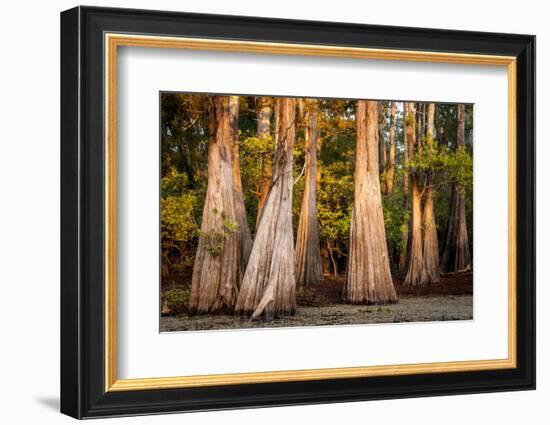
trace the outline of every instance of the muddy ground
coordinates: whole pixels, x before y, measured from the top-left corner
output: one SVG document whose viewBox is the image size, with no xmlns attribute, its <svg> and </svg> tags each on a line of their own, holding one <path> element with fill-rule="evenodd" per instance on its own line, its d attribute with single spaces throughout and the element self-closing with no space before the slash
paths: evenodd
<svg viewBox="0 0 550 425">
<path fill-rule="evenodd" d="M 441 285 L 420 287 L 403 287 L 400 279 L 395 279 L 395 285 L 399 300 L 398 304 L 380 306 L 350 305 L 342 304 L 340 296 L 344 279 L 327 277 L 324 283 L 315 287 L 307 288 L 298 291 L 297 296 L 298 309 L 294 316 L 279 318 L 268 322 L 262 321 L 255 321 L 231 315 L 188 315 L 184 306 L 173 306 L 169 314 L 162 316 L 160 322 L 161 332 L 195 330 L 229 329 L 335 325 L 432 321 L 469 320 L 473 318 L 472 278 L 470 274 L 443 276 Z"/>
</svg>

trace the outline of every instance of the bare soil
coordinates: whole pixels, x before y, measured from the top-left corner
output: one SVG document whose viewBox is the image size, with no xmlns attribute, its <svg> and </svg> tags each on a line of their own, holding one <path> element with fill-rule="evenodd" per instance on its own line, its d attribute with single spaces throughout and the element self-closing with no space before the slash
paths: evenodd
<svg viewBox="0 0 550 425">
<path fill-rule="evenodd" d="M 342 303 L 341 296 L 343 277 L 326 277 L 323 283 L 314 287 L 301 288 L 297 293 L 298 308 L 294 316 L 278 318 L 268 321 L 252 321 L 248 319 L 228 314 L 212 315 L 188 315 L 184 308 L 173 309 L 171 314 L 161 317 L 160 324 L 160 332 L 256 328 L 338 325 L 382 323 L 465 320 L 472 320 L 473 314 L 472 276 L 468 273 L 464 274 L 442 276 L 441 284 L 436 286 L 402 287 L 402 279 L 394 278 L 395 285 L 399 300 L 397 304 L 380 306 L 370 305 L 350 305 Z"/>
</svg>

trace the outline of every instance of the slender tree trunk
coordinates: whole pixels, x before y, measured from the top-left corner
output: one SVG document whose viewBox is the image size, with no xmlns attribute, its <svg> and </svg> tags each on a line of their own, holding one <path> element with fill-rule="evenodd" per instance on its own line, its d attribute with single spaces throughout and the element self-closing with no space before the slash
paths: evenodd
<svg viewBox="0 0 550 425">
<path fill-rule="evenodd" d="M 434 284 L 439 283 L 440 279 L 439 260 L 439 252 L 436 219 L 433 204 L 433 174 L 431 170 L 427 170 L 427 174 L 424 205 L 423 210 L 423 227 L 424 231 L 423 240 L 423 254 L 428 283 Z M 434 149 L 434 126 L 435 104 L 431 103 L 427 106 L 426 149 Z"/>
<path fill-rule="evenodd" d="M 381 174 L 385 171 L 386 165 L 386 146 L 384 134 L 385 124 L 386 126 L 385 115 L 385 109 L 384 102 L 380 101 L 378 103 L 378 114 L 377 137 L 377 141 L 379 160 L 379 173 Z"/>
<path fill-rule="evenodd" d="M 239 284 L 243 277 L 250 254 L 252 246 L 252 239 L 247 217 L 244 201 L 240 167 L 239 145 L 238 134 L 239 106 L 239 96 L 230 96 L 230 124 L 232 135 L 232 167 L 233 185 L 235 200 L 235 204 L 236 220 L 238 225 L 239 241 L 239 248 L 238 252 L 239 258 Z"/>
<path fill-rule="evenodd" d="M 406 277 L 404 281 L 404 286 L 411 286 L 422 285 L 428 283 L 428 276 L 426 272 L 423 256 L 422 237 L 422 221 L 421 196 L 418 185 L 418 176 L 413 172 L 410 179 L 411 191 L 411 205 L 412 209 L 411 232 L 411 241 L 409 258 Z"/>
<path fill-rule="evenodd" d="M 349 261 L 343 293 L 343 300 L 348 303 L 355 304 L 375 304 L 396 303 L 397 299 L 391 276 L 382 207 L 379 174 L 378 147 L 376 141 L 376 134 L 378 130 L 378 106 L 376 101 L 358 101 L 356 109 L 357 140 L 356 145 L 355 184 L 354 203 L 351 221 Z"/>
<path fill-rule="evenodd" d="M 273 182 L 257 230 L 247 268 L 241 286 L 235 309 L 236 313 L 247 316 L 252 314 L 252 320 L 262 316 L 268 319 L 278 316 L 294 314 L 296 307 L 295 286 L 295 264 L 292 221 L 293 151 L 295 136 L 295 98 L 279 98 L 278 137 L 273 165 Z"/>
<path fill-rule="evenodd" d="M 441 269 L 445 272 L 459 272 L 471 270 L 471 260 L 469 246 L 465 212 L 465 189 L 459 185 L 453 183 L 453 191 L 451 205 L 451 210 L 445 245 L 441 261 Z M 457 104 L 457 149 L 461 149 L 464 145 L 465 122 L 464 121 L 464 104 Z"/>
<path fill-rule="evenodd" d="M 401 244 L 401 249 L 399 261 L 399 271 L 402 273 L 406 273 L 408 262 L 408 254 L 410 250 L 410 217 L 405 219 L 402 225 Z M 404 164 L 408 165 L 409 157 L 409 146 L 407 132 L 407 119 L 409 112 L 409 103 L 403 101 L 403 135 L 404 157 Z M 402 192 L 403 200 L 402 205 L 404 210 L 409 211 L 409 175 L 403 172 L 403 179 L 402 183 L 403 185 Z"/>
<path fill-rule="evenodd" d="M 233 308 L 237 297 L 239 280 L 238 274 L 239 264 L 239 232 L 234 230 L 238 227 L 233 187 L 232 160 L 232 132 L 230 120 L 230 102 L 228 96 L 214 96 L 209 106 L 208 182 L 201 226 L 201 231 L 193 271 L 189 308 L 190 312 L 204 313 Z"/>
<path fill-rule="evenodd" d="M 431 187 L 427 187 L 425 193 L 425 198 L 423 212 L 423 226 L 424 230 L 423 247 L 423 253 L 428 283 L 434 284 L 439 283 L 440 279 L 439 260 L 439 251 L 437 235 L 436 220 L 433 205 L 433 191 Z M 428 176 L 427 184 L 432 184 L 431 180 L 432 176 Z"/>
<path fill-rule="evenodd" d="M 403 284 L 406 286 L 413 286 L 427 283 L 428 279 L 425 268 L 423 256 L 422 237 L 422 219 L 421 196 L 419 188 L 419 177 L 415 170 L 410 170 L 411 219 L 409 229 L 409 249 L 407 263 L 407 274 Z M 413 104 L 408 105 L 406 120 L 406 130 L 408 157 L 412 158 L 414 152 L 414 148 L 417 143 L 416 136 L 420 134 L 415 131 L 416 124 Z"/>
<path fill-rule="evenodd" d="M 308 285 L 321 283 L 323 279 L 320 244 L 316 197 L 317 187 L 317 154 L 318 120 L 317 104 L 316 100 L 310 100 L 306 106 L 305 118 L 306 124 L 305 167 L 305 182 L 296 242 L 296 285 Z"/>
<path fill-rule="evenodd" d="M 335 247 L 333 246 L 332 242 L 327 242 L 328 248 L 328 250 L 332 266 L 332 272 L 334 277 L 337 277 L 339 273 L 338 266 L 338 262 L 336 258 L 334 256 Z"/>
<path fill-rule="evenodd" d="M 388 194 L 394 193 L 393 192 L 395 173 L 395 116 L 397 107 L 396 102 L 391 102 L 390 117 L 389 140 L 389 152 L 387 164 L 385 183 L 385 193 Z"/>
<path fill-rule="evenodd" d="M 424 104 L 422 103 L 417 103 L 416 106 L 416 123 L 417 121 L 416 130 L 417 132 L 416 139 L 418 143 L 421 143 L 424 132 Z"/>
<path fill-rule="evenodd" d="M 272 180 L 272 167 L 271 163 L 273 154 L 271 151 L 267 151 L 262 154 L 261 163 L 262 161 L 262 169 L 259 190 L 259 198 L 256 223 L 256 229 L 257 229 L 263 208 L 267 199 Z M 270 130 L 272 110 L 270 97 L 261 97 L 259 101 L 257 129 L 258 138 L 263 141 L 262 145 L 267 145 L 270 137 Z"/>
</svg>

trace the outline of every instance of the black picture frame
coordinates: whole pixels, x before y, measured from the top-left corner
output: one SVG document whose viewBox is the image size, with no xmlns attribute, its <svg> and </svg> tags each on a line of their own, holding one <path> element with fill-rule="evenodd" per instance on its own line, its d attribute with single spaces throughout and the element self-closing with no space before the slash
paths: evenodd
<svg viewBox="0 0 550 425">
<path fill-rule="evenodd" d="M 77 7 L 61 13 L 61 412 L 76 418 L 81 418 L 321 403 L 535 389 L 535 37 L 530 35 L 504 34 L 260 18 L 90 7 Z M 511 369 L 287 382 L 114 392 L 105 392 L 104 291 L 104 165 L 104 32 L 109 32 L 288 43 L 513 56 L 517 58 L 517 357 L 517 368 Z"/>
</svg>

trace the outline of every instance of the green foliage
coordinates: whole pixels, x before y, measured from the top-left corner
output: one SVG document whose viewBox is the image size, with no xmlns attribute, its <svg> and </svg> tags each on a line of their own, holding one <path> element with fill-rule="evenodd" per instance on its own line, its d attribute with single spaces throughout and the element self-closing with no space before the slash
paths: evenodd
<svg viewBox="0 0 550 425">
<path fill-rule="evenodd" d="M 324 142 L 321 152 L 321 156 L 318 162 L 321 178 L 317 196 L 318 205 L 317 209 L 320 229 L 321 244 L 336 261 L 345 259 L 348 251 L 351 217 L 353 205 L 354 187 L 353 165 L 354 147 L 354 139 L 345 131 L 335 136 L 333 136 Z"/>
<path fill-rule="evenodd" d="M 170 172 L 161 179 L 161 237 L 174 242 L 186 242 L 190 241 L 198 235 L 197 217 L 197 207 L 198 201 L 196 192 L 182 190 L 186 187 L 187 181 L 186 176 L 182 173 L 178 172 L 175 168 L 171 168 Z"/>
<path fill-rule="evenodd" d="M 222 220 L 220 229 L 213 229 L 207 232 L 200 232 L 200 236 L 203 238 L 206 248 L 210 255 L 215 256 L 219 256 L 224 252 L 225 242 L 228 238 L 230 234 L 238 230 L 238 223 L 235 221 L 227 219 L 224 211 L 219 211 L 216 207 L 211 211 L 214 216 L 219 214 Z"/>
<path fill-rule="evenodd" d="M 420 147 L 408 164 L 408 170 L 418 172 L 425 172 L 429 171 L 435 173 L 439 172 L 438 179 L 439 184 L 446 182 L 454 181 L 461 186 L 471 186 L 473 178 L 473 161 L 471 156 L 465 147 L 461 147 L 454 151 L 445 146 L 440 146 L 437 141 L 429 135 L 423 138 Z"/>
<path fill-rule="evenodd" d="M 181 304 L 185 304 L 189 301 L 190 292 L 189 288 L 183 287 L 179 287 L 163 291 L 164 297 L 168 303 L 174 305 Z"/>
<path fill-rule="evenodd" d="M 391 255 L 392 258 L 397 257 L 400 252 L 405 248 L 406 242 L 402 237 L 403 233 L 407 230 L 407 224 L 410 216 L 410 212 L 407 208 L 403 208 L 402 194 L 396 191 L 382 198 L 383 204 L 384 219 L 386 232 L 386 236 L 389 249 L 395 255 Z"/>
<path fill-rule="evenodd" d="M 218 228 L 202 234 L 200 230 L 207 182 L 208 118 L 207 107 L 211 100 L 209 96 L 165 93 L 161 95 L 161 196 L 160 203 L 162 250 L 163 284 L 176 282 L 178 287 L 188 285 L 199 238 L 203 237 L 210 255 L 220 255 L 230 234 L 238 230 L 238 224 L 216 208 L 210 213 L 222 215 L 217 218 Z M 395 117 L 395 172 L 393 193 L 382 196 L 385 227 L 390 257 L 394 268 L 407 240 L 402 239 L 409 219 L 408 193 L 403 193 L 403 183 L 411 171 L 417 173 L 422 187 L 428 174 L 433 180 L 434 207 L 440 244 L 444 241 L 448 221 L 451 189 L 455 183 L 466 192 L 466 213 L 470 244 L 472 240 L 473 205 L 472 200 L 473 169 L 472 150 L 473 105 L 465 105 L 465 145 L 456 150 L 456 104 L 438 104 L 436 108 L 435 127 L 436 139 L 430 136 L 419 139 L 412 158 L 405 164 L 404 124 L 413 122 L 416 118 L 415 114 L 404 115 L 402 102 L 398 102 Z M 319 115 L 318 130 L 318 156 L 317 209 L 322 247 L 337 264 L 340 272 L 344 271 L 349 245 L 350 222 L 354 195 L 354 163 L 356 130 L 355 115 L 356 101 L 339 99 L 318 99 L 317 106 Z M 239 96 L 239 137 L 240 167 L 244 199 L 249 227 L 254 232 L 256 221 L 263 166 L 271 167 L 274 153 L 273 137 L 261 138 L 257 137 L 257 99 L 252 96 Z M 299 176 L 305 160 L 305 118 L 297 113 L 293 176 L 296 182 L 293 189 L 293 223 L 297 231 L 305 178 Z M 385 113 L 379 116 L 382 138 L 388 148 L 390 121 L 389 112 L 390 102 L 384 102 Z M 273 115 L 271 121 L 271 135 L 275 128 Z M 385 175 L 382 171 L 380 178 L 384 183 Z"/>
</svg>

